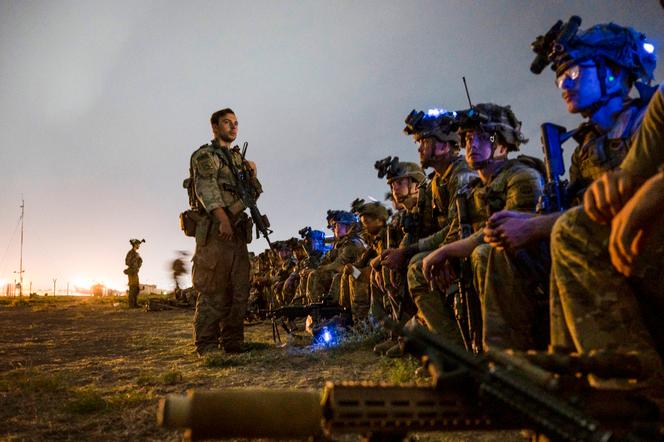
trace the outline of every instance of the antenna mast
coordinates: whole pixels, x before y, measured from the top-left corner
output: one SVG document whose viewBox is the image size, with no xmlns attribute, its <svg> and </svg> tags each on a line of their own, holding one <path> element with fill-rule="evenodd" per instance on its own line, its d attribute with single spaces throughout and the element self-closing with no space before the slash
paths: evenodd
<svg viewBox="0 0 664 442">
<path fill-rule="evenodd" d="M 21 226 L 20 249 L 20 253 L 19 276 L 19 296 L 23 296 L 23 272 L 24 274 L 23 265 L 23 251 L 24 229 L 24 200 L 22 195 L 21 212 Z"/>
<path fill-rule="evenodd" d="M 468 101 L 470 107 L 472 108 L 473 106 L 470 98 L 468 89 L 466 81 L 465 76 L 462 76 L 462 78 L 464 86 Z"/>
</svg>

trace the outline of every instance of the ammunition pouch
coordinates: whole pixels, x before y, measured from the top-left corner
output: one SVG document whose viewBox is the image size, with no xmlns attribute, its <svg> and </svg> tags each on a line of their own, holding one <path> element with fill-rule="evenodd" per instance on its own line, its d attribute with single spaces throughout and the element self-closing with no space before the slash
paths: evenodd
<svg viewBox="0 0 664 442">
<path fill-rule="evenodd" d="M 181 230 L 189 237 L 195 237 L 196 233 L 197 225 L 201 218 L 205 217 L 204 213 L 194 210 L 186 210 L 180 214 L 179 218 Z"/>
<path fill-rule="evenodd" d="M 246 213 L 242 212 L 235 218 L 234 225 L 234 230 L 236 235 L 240 238 L 244 240 L 247 244 L 252 242 L 253 236 L 253 228 L 254 224 L 252 219 Z"/>
</svg>

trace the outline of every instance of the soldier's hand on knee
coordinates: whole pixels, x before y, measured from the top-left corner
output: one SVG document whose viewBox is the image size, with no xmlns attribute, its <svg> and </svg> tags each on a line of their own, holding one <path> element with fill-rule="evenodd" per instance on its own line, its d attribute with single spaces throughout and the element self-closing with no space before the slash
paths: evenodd
<svg viewBox="0 0 664 442">
<path fill-rule="evenodd" d="M 589 218 L 596 222 L 604 224 L 609 223 L 614 216 L 622 209 L 637 188 L 637 181 L 630 175 L 621 171 L 615 171 L 606 173 L 592 183 L 586 191 L 584 195 L 584 209 Z"/>
<path fill-rule="evenodd" d="M 381 264 L 391 270 L 396 271 L 403 268 L 407 264 L 406 259 L 406 255 L 404 249 L 398 248 L 400 249 L 388 249 L 382 252 L 381 257 Z"/>
<path fill-rule="evenodd" d="M 521 248 L 534 239 L 535 239 L 531 229 L 531 220 L 535 214 L 525 212 L 507 211 L 503 211 L 493 214 L 483 231 L 484 235 L 484 241 L 499 249 L 515 250 Z"/>
<path fill-rule="evenodd" d="M 448 258 L 447 253 L 446 247 L 443 246 L 439 248 L 425 257 L 422 262 L 422 268 L 423 274 L 426 280 L 430 283 L 438 276 L 438 272 L 443 268 Z"/>
<path fill-rule="evenodd" d="M 664 206 L 664 175 L 659 174 L 649 180 L 639 190 L 625 205 L 612 220 L 611 232 L 609 240 L 609 252 L 612 263 L 618 272 L 626 276 L 631 276 L 636 258 L 643 248 L 649 232 L 658 219 Z"/>
</svg>

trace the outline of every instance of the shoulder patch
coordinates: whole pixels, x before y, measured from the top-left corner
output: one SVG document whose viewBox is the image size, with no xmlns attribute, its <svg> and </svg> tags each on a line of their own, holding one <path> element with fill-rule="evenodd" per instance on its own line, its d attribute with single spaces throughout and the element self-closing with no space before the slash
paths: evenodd
<svg viewBox="0 0 664 442">
<path fill-rule="evenodd" d="M 216 164 L 212 154 L 208 152 L 204 151 L 197 155 L 193 161 L 197 173 L 202 177 L 208 177 L 213 176 L 216 172 L 218 168 Z"/>
</svg>

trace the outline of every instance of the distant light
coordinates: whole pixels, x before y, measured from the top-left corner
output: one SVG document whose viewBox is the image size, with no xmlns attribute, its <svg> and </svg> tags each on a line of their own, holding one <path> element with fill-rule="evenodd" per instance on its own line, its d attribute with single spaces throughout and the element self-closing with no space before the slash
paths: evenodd
<svg viewBox="0 0 664 442">
<path fill-rule="evenodd" d="M 644 43 L 643 46 L 644 50 L 649 53 L 652 54 L 654 51 L 654 45 L 650 43 Z"/>
</svg>

